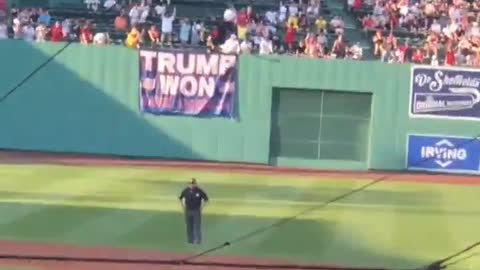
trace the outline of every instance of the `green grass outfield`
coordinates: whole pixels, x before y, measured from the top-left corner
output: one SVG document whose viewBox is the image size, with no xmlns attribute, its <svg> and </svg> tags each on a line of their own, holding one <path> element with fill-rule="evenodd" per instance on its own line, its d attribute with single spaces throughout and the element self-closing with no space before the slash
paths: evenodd
<svg viewBox="0 0 480 270">
<path fill-rule="evenodd" d="M 179 169 L 174 170 L 141 168 L 126 169 L 122 168 L 0 165 L 0 240 L 36 241 L 101 246 L 124 247 L 172 252 L 198 252 L 212 247 L 296 213 L 365 184 L 369 180 L 347 179 L 324 179 L 316 182 L 314 177 L 275 176 L 216 173 Z M 211 255 L 235 255 L 280 258 L 297 262 L 359 267 L 359 266 L 405 268 L 420 266 L 455 252 L 480 239 L 480 186 L 462 186 L 397 182 L 383 182 L 321 210 L 310 213 L 282 226 L 233 245 Z M 211 204 L 206 210 L 204 221 L 205 242 L 202 247 L 192 247 L 185 244 L 184 224 L 177 197 L 180 191 L 191 176 L 195 176 L 211 196 Z M 480 270 L 480 257 L 478 256 L 457 265 L 459 269 Z"/>
</svg>

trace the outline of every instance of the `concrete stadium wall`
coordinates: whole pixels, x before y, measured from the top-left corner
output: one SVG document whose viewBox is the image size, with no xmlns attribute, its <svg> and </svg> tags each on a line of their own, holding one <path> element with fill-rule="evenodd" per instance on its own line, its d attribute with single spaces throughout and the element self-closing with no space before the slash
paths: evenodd
<svg viewBox="0 0 480 270">
<path fill-rule="evenodd" d="M 240 62 L 238 116 L 236 120 L 222 119 L 203 119 L 171 116 L 159 117 L 141 114 L 138 107 L 139 66 L 137 52 L 121 47 L 86 47 L 79 44 L 73 44 L 21 86 L 0 105 L 0 148 L 79 153 L 86 153 L 217 161 L 255 163 L 266 164 L 271 163 L 270 151 L 272 96 L 274 88 L 302 89 L 312 91 L 322 90 L 372 93 L 372 109 L 369 134 L 368 157 L 364 162 L 352 162 L 329 160 L 304 160 L 297 158 L 285 158 L 278 160 L 274 164 L 323 168 L 368 169 L 402 169 L 405 165 L 406 135 L 411 133 L 473 136 L 471 122 L 421 119 L 410 119 L 408 115 L 410 65 L 390 65 L 378 62 L 323 61 L 288 57 L 272 57 L 242 56 Z M 1 97 L 64 45 L 60 44 L 31 45 L 25 42 L 8 40 L 0 42 L 0 58 L 5 63 L 0 70 L 0 95 Z"/>
</svg>

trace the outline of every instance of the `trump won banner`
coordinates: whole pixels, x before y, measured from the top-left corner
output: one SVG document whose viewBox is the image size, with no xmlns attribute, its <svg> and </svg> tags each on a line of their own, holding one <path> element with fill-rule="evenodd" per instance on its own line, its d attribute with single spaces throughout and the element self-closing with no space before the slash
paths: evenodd
<svg viewBox="0 0 480 270">
<path fill-rule="evenodd" d="M 202 117 L 220 117 L 233 118 L 237 86 L 237 55 L 211 54 L 202 52 L 172 51 L 160 51 L 140 50 L 140 107 L 143 112 L 158 115 L 186 115 Z"/>
<path fill-rule="evenodd" d="M 412 76 L 410 98 L 410 116 L 415 117 L 434 118 L 453 119 L 480 120 L 480 71 L 471 69 L 423 67 L 412 67 Z"/>
</svg>

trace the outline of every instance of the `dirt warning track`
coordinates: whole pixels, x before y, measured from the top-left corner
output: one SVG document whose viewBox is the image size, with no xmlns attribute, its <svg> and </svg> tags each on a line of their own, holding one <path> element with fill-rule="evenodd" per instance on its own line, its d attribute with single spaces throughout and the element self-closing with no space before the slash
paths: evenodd
<svg viewBox="0 0 480 270">
<path fill-rule="evenodd" d="M 130 269 L 141 270 L 160 269 L 183 270 L 223 270 L 258 269 L 274 270 L 285 269 L 307 269 L 330 270 L 349 269 L 329 266 L 315 265 L 299 265 L 279 260 L 261 260 L 253 258 L 239 257 L 210 257 L 181 263 L 182 260 L 189 256 L 188 254 L 171 254 L 158 252 L 111 248 L 83 247 L 65 245 L 21 242 L 0 241 L 0 267 L 17 267 L 20 269 L 65 270 L 123 270 Z M 378 270 L 376 269 L 354 268 L 360 270 Z"/>
</svg>

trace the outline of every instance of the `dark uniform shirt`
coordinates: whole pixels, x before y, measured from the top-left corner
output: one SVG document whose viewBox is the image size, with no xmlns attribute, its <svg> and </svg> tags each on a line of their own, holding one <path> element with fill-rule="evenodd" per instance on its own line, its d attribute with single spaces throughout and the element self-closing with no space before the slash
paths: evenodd
<svg viewBox="0 0 480 270">
<path fill-rule="evenodd" d="M 188 210 L 200 210 L 203 201 L 207 202 L 209 199 L 207 195 L 202 189 L 197 187 L 192 187 L 194 188 L 186 187 L 188 188 L 184 189 L 179 197 L 180 200 L 185 199 L 185 203 L 187 211 Z"/>
</svg>

